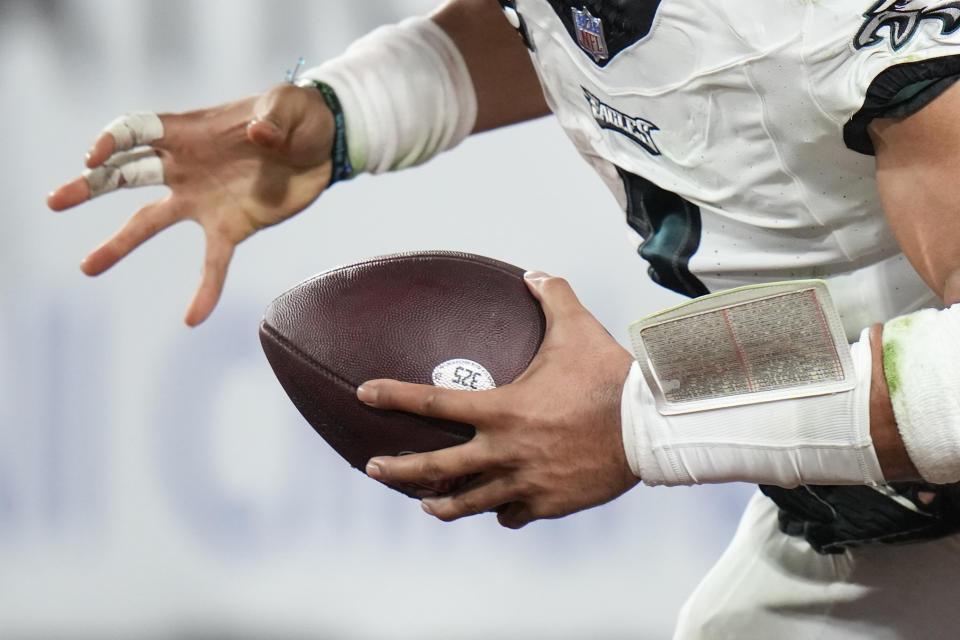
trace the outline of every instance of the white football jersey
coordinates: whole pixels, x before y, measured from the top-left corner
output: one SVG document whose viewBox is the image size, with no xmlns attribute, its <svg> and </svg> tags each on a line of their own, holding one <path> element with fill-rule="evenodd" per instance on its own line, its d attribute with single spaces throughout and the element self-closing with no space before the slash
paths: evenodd
<svg viewBox="0 0 960 640">
<path fill-rule="evenodd" d="M 749 283 L 806 278 L 827 279 L 851 337 L 863 326 L 938 301 L 902 256 L 884 217 L 876 187 L 874 159 L 866 126 L 873 117 L 960 70 L 960 2 L 841 0 L 810 2 L 795 0 L 593 0 L 572 3 L 555 0 L 516 0 L 514 20 L 527 40 L 549 104 L 576 147 L 603 177 L 625 209 L 654 280 L 690 296 Z"/>
</svg>

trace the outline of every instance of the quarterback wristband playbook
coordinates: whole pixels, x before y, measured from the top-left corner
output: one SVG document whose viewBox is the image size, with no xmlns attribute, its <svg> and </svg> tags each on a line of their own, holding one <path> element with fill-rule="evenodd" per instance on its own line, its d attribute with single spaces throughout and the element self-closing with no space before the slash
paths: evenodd
<svg viewBox="0 0 960 640">
<path fill-rule="evenodd" d="M 429 18 L 415 17 L 397 24 L 379 28 L 355 42 L 340 56 L 298 75 L 295 84 L 320 88 L 336 119 L 338 108 L 342 119 L 337 130 L 345 132 L 342 148 L 346 157 L 340 165 L 342 179 L 356 172 L 379 173 L 420 164 L 436 154 L 455 146 L 472 131 L 477 115 L 476 95 L 465 61 L 451 38 Z"/>
<path fill-rule="evenodd" d="M 623 436 L 627 458 L 634 473 L 649 485 L 680 485 L 743 481 L 790 487 L 806 484 L 881 484 L 885 481 L 870 436 L 869 403 L 872 357 L 867 329 L 858 343 L 848 347 L 839 317 L 834 310 L 824 282 L 804 281 L 742 288 L 697 299 L 642 320 L 630 328 L 636 360 L 626 380 L 621 404 Z"/>
</svg>

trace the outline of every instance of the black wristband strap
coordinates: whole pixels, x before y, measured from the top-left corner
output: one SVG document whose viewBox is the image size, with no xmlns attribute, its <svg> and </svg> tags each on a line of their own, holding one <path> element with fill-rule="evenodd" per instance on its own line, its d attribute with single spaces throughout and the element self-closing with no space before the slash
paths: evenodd
<svg viewBox="0 0 960 640">
<path fill-rule="evenodd" d="M 340 181 L 351 179 L 354 175 L 354 170 L 350 162 L 346 138 L 345 121 L 341 104 L 333 88 L 322 81 L 310 80 L 311 85 L 319 91 L 325 102 L 330 109 L 334 117 L 335 128 L 332 153 L 332 160 L 333 166 L 330 185 Z"/>
</svg>

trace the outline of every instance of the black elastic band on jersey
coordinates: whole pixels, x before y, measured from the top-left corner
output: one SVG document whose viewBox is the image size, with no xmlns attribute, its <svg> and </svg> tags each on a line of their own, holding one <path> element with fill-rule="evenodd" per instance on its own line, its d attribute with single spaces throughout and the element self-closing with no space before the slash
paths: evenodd
<svg viewBox="0 0 960 640">
<path fill-rule="evenodd" d="M 331 176 L 330 185 L 340 181 L 351 179 L 354 175 L 354 169 L 350 163 L 346 137 L 345 121 L 341 104 L 333 88 L 322 81 L 311 80 L 313 87 L 318 90 L 333 114 L 335 127 L 332 154 L 333 167 Z"/>
<path fill-rule="evenodd" d="M 868 155 L 874 155 L 875 151 L 867 128 L 874 118 L 895 117 L 906 117 L 918 111 L 952 85 L 960 74 L 960 55 L 952 55 L 895 65 L 884 70 L 874 78 L 867 90 L 863 104 L 843 127 L 843 138 L 846 146 L 853 151 Z"/>
</svg>

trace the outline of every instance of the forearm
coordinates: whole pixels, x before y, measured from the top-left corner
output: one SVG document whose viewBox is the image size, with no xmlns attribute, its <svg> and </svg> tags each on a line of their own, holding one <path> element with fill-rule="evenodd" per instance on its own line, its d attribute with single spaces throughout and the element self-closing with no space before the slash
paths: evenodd
<svg viewBox="0 0 960 640">
<path fill-rule="evenodd" d="M 898 428 L 891 403 L 888 386 L 883 367 L 882 325 L 875 325 L 871 330 L 872 368 L 870 395 L 870 434 L 885 480 L 889 482 L 916 480 L 920 479 L 920 475 L 909 456 Z"/>
<path fill-rule="evenodd" d="M 960 233 L 960 216 L 957 207 L 957 173 L 960 169 L 960 132 L 955 115 L 960 102 L 960 84 L 956 84 L 908 117 L 875 119 L 868 129 L 876 152 L 878 188 L 888 220 L 901 248 L 916 270 L 949 307 L 960 301 L 960 253 L 956 248 Z M 903 425 L 911 413 L 902 386 L 897 384 L 900 397 L 891 405 L 887 380 L 892 372 L 881 369 L 879 355 L 875 357 L 874 388 L 871 427 L 884 470 L 892 480 L 921 476 L 914 465 L 923 468 L 919 459 L 911 461 L 908 452 L 925 457 L 924 447 L 911 448 L 910 442 L 904 443 L 904 438 L 948 431 L 950 424 L 927 424 L 917 431 Z M 957 344 L 950 320 L 952 312 L 946 311 L 937 316 L 928 313 L 921 317 L 937 334 L 926 338 L 935 342 L 930 361 L 920 360 L 921 369 L 913 374 L 925 376 L 936 374 L 929 382 L 940 386 L 941 404 L 947 405 L 957 393 L 950 372 L 952 365 L 950 354 Z M 891 348 L 888 343 L 882 359 L 891 360 Z M 918 339 L 915 344 L 922 348 L 930 348 L 924 340 Z M 893 371 L 898 379 L 911 371 Z M 890 343 L 889 323 L 883 338 Z M 924 398 L 923 414 L 930 399 Z M 940 365 L 931 361 L 942 357 Z M 900 334 L 906 327 L 900 323 Z M 900 425 L 894 421 L 895 412 Z M 895 336 L 898 343 L 903 336 Z"/>
<path fill-rule="evenodd" d="M 477 97 L 478 108 L 474 133 L 539 117 L 549 113 L 540 85 L 528 53 L 518 33 L 506 20 L 494 0 L 451 0 L 436 10 L 431 17 L 455 42 L 468 67 Z"/>
<path fill-rule="evenodd" d="M 692 484 L 745 481 L 789 487 L 804 484 L 875 484 L 916 480 L 945 485 L 960 480 L 960 407 L 955 389 L 960 385 L 960 304 L 944 310 L 925 309 L 894 319 L 863 332 L 859 341 L 850 347 L 849 363 L 840 350 L 847 348 L 842 338 L 833 337 L 833 348 L 823 345 L 818 332 L 802 327 L 798 320 L 785 324 L 776 319 L 784 314 L 800 319 L 804 308 L 765 309 L 775 297 L 760 289 L 757 310 L 744 312 L 743 291 L 670 312 L 632 328 L 632 338 L 646 375 L 636 366 L 624 385 L 622 419 L 624 443 L 632 470 L 648 484 Z M 677 334 L 670 348 L 682 354 L 670 360 L 665 354 L 662 335 Z M 827 304 L 822 307 L 824 329 L 838 324 Z M 715 326 L 710 314 L 726 316 L 728 309 L 733 319 Z M 713 304 L 717 309 L 704 312 L 703 304 Z M 831 366 L 830 353 L 840 356 Z M 716 396 L 718 389 L 726 389 L 726 396 Z"/>
<path fill-rule="evenodd" d="M 415 17 L 379 28 L 354 42 L 343 54 L 299 75 L 296 82 L 302 86 L 314 85 L 329 97 L 328 104 L 340 112 L 338 134 L 343 133 L 346 162 L 339 163 L 335 173 L 344 178 L 359 172 L 380 173 L 418 165 L 455 146 L 473 132 L 521 121 L 547 112 L 543 96 L 529 56 L 519 35 L 491 0 L 455 0 L 437 10 L 432 17 Z"/>
</svg>

